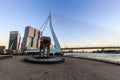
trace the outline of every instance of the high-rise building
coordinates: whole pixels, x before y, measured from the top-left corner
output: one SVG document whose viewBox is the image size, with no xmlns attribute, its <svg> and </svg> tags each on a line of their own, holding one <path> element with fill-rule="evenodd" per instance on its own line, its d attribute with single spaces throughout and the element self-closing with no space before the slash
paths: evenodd
<svg viewBox="0 0 120 80">
<path fill-rule="evenodd" d="M 20 33 L 19 35 L 18 31 L 12 31 L 10 32 L 9 41 L 9 45 L 8 49 L 13 50 L 20 50 L 21 38 Z"/>
<path fill-rule="evenodd" d="M 5 52 L 5 46 L 0 46 L 0 54 L 4 54 Z"/>
<path fill-rule="evenodd" d="M 41 32 L 34 28 L 30 26 L 27 26 L 25 29 L 25 31 L 22 44 L 21 49 L 23 50 L 34 49 L 38 49 L 40 45 L 40 36 L 43 34 Z"/>
</svg>

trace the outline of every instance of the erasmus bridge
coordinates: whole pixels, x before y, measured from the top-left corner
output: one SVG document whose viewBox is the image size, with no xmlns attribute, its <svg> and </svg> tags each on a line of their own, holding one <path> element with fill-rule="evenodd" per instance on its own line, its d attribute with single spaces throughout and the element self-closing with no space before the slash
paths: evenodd
<svg viewBox="0 0 120 80">
<path fill-rule="evenodd" d="M 56 26 L 53 27 L 52 16 L 51 11 L 48 17 L 45 21 L 40 29 L 43 28 L 43 29 L 42 33 L 43 32 L 45 28 L 49 21 L 49 26 L 52 36 L 53 40 L 55 45 L 53 49 L 52 47 L 50 51 L 53 52 L 59 52 L 63 51 L 76 50 L 89 49 L 93 50 L 91 49 L 96 49 L 96 50 L 98 49 L 102 51 L 104 51 L 106 49 L 115 49 L 120 50 L 120 46 L 119 44 L 120 40 L 115 40 L 116 38 L 114 37 L 120 37 L 118 36 L 120 35 L 115 32 L 111 33 L 112 31 L 101 32 L 100 35 L 97 33 L 95 31 L 91 31 L 91 35 L 92 33 L 94 37 L 94 34 L 98 34 L 98 36 L 100 36 L 99 38 L 101 38 L 101 34 L 102 36 L 103 34 L 102 38 L 104 39 L 104 38 L 107 39 L 102 42 L 102 39 L 101 40 L 96 38 L 97 39 L 92 39 L 91 41 L 91 38 L 89 43 L 87 40 L 90 40 L 85 38 L 88 36 L 89 38 L 89 32 L 86 36 L 85 32 L 84 34 L 77 35 L 76 37 L 75 39 L 73 36 L 72 38 L 72 34 L 76 34 L 75 33 L 71 31 L 70 33 L 71 34 L 71 38 L 70 38 L 63 43 L 61 43 L 57 37 L 55 32 L 57 31 L 53 28 L 58 27 Z M 27 50 L 24 52 L 39 52 L 39 49 L 35 50 Z M 69 34 L 67 31 L 64 31 L 64 34 L 68 34 L 67 33 Z M 61 37 L 66 35 L 63 35 L 58 38 L 61 38 L 63 40 L 65 39 Z M 61 44 L 65 46 L 63 46 L 61 48 Z M 76 38 L 81 38 L 79 40 L 77 39 Z M 110 40 L 111 38 L 112 35 L 112 40 Z M 75 43 L 72 43 L 73 40 Z M 92 45 L 92 44 L 96 44 L 97 45 Z M 115 43 L 117 44 L 113 44 L 113 42 Z M 63 33 L 62 31 L 61 33 Z M 67 43 L 67 47 L 66 45 Z"/>
</svg>

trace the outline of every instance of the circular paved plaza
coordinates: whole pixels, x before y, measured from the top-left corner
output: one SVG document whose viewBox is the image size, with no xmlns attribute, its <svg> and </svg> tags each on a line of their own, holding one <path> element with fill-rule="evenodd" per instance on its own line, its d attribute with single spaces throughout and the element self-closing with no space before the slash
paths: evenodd
<svg viewBox="0 0 120 80">
<path fill-rule="evenodd" d="M 64 63 L 56 64 L 37 64 L 27 63 L 23 61 L 25 57 L 23 56 L 17 56 L 17 57 L 1 60 L 0 61 L 0 80 L 120 80 L 120 66 L 115 65 L 107 63 L 100 62 L 96 61 L 87 60 L 83 59 L 69 58 L 65 58 L 65 62 Z"/>
</svg>

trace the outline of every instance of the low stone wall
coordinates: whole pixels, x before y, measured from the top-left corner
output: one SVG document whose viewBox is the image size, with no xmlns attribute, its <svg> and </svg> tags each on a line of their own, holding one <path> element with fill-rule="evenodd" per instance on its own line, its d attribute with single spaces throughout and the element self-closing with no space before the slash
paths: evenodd
<svg viewBox="0 0 120 80">
<path fill-rule="evenodd" d="M 14 56 L 8 55 L 1 55 L 0 58 L 0 60 L 5 59 L 12 58 Z"/>
</svg>

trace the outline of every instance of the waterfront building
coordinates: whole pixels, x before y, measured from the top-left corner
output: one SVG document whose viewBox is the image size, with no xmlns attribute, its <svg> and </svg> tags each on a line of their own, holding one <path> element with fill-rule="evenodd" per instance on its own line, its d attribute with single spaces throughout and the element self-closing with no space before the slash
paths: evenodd
<svg viewBox="0 0 120 80">
<path fill-rule="evenodd" d="M 27 26 L 25 29 L 25 31 L 22 44 L 21 49 L 24 50 L 34 49 L 38 49 L 40 45 L 40 36 L 43 34 L 41 32 L 34 28 L 30 26 Z"/>
<path fill-rule="evenodd" d="M 0 46 L 0 50 L 1 50 L 5 49 L 5 46 Z"/>
<path fill-rule="evenodd" d="M 6 49 L 5 48 L 7 47 L 3 46 L 0 46 L 0 54 L 6 54 Z"/>
<path fill-rule="evenodd" d="M 8 49 L 11 50 L 20 50 L 21 42 L 21 36 L 18 31 L 12 31 L 10 32 L 9 41 L 9 45 Z"/>
</svg>

